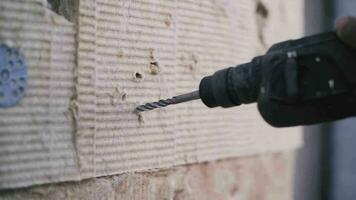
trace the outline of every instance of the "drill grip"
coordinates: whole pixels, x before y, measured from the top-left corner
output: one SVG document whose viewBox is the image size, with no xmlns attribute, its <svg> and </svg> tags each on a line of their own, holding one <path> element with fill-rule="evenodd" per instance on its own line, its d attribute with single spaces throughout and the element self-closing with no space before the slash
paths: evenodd
<svg viewBox="0 0 356 200">
<path fill-rule="evenodd" d="M 261 88 L 265 88 L 265 92 L 258 95 L 258 108 L 263 118 L 271 125 L 277 127 L 285 127 L 301 125 L 308 125 L 340 119 L 347 117 L 356 115 L 356 100 L 355 96 L 356 86 L 356 56 L 355 49 L 345 44 L 340 40 L 335 32 L 331 32 L 294 40 L 278 44 L 272 47 L 263 60 Z"/>
<path fill-rule="evenodd" d="M 274 45 L 264 56 L 254 58 L 251 62 L 232 68 L 225 69 L 217 72 L 213 75 L 205 78 L 201 81 L 200 88 L 200 97 L 205 104 L 210 107 L 228 107 L 257 102 L 259 111 L 264 119 L 273 126 L 278 127 L 283 127 L 312 124 L 344 118 L 350 116 L 356 115 L 356 77 L 356 55 L 355 50 L 341 41 L 338 37 L 335 32 L 329 32 L 296 40 L 292 40 Z"/>
</svg>

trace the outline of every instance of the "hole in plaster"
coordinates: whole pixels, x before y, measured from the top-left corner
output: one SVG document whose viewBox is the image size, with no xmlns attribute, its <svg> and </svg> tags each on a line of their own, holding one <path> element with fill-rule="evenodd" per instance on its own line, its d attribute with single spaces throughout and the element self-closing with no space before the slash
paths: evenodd
<svg viewBox="0 0 356 200">
<path fill-rule="evenodd" d="M 157 60 L 155 55 L 155 51 L 154 49 L 150 49 L 149 54 L 150 62 L 149 69 L 150 67 L 150 72 L 152 75 L 156 75 L 159 74 L 160 70 L 159 62 Z"/>
<path fill-rule="evenodd" d="M 68 20 L 72 22 L 74 21 L 74 17 L 79 4 L 78 0 L 47 0 L 48 4 L 47 3 L 47 7 L 59 15 L 61 15 L 65 17 Z"/>
<path fill-rule="evenodd" d="M 124 92 L 121 97 L 123 101 L 125 101 L 127 97 L 127 93 L 125 92 Z"/>
<path fill-rule="evenodd" d="M 165 25 L 168 27 L 170 27 L 172 23 L 172 14 L 168 14 L 167 18 L 164 20 Z"/>
<path fill-rule="evenodd" d="M 48 4 L 48 8 L 57 13 L 58 15 L 59 13 L 60 1 L 62 0 L 47 0 Z"/>
<path fill-rule="evenodd" d="M 256 2 L 256 21 L 258 34 L 258 38 L 262 46 L 266 48 L 267 46 L 265 39 L 264 32 L 264 30 L 266 26 L 268 17 L 269 17 L 269 11 L 265 5 L 260 1 L 260 0 Z"/>
<path fill-rule="evenodd" d="M 143 74 L 139 72 L 135 72 L 134 75 L 134 80 L 137 82 L 142 82 L 144 78 Z"/>
<path fill-rule="evenodd" d="M 157 61 L 154 61 L 150 63 L 150 72 L 152 75 L 156 75 L 159 74 L 160 70 L 160 69 L 159 65 Z"/>
<path fill-rule="evenodd" d="M 258 3 L 257 1 L 256 9 L 256 13 L 262 17 L 264 18 L 268 18 L 269 14 L 269 12 L 267 8 L 263 3 L 259 1 Z"/>
</svg>

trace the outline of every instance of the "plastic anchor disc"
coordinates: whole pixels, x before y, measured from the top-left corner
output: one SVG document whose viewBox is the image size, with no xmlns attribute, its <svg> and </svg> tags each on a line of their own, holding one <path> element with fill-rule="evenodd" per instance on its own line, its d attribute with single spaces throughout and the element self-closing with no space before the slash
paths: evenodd
<svg viewBox="0 0 356 200">
<path fill-rule="evenodd" d="M 10 47 L 4 44 L 0 44 L 0 108 L 4 108 L 11 107 L 17 105 L 20 100 L 24 97 L 27 87 L 28 76 L 27 71 L 27 66 L 24 57 L 18 50 L 14 48 L 10 48 Z"/>
</svg>

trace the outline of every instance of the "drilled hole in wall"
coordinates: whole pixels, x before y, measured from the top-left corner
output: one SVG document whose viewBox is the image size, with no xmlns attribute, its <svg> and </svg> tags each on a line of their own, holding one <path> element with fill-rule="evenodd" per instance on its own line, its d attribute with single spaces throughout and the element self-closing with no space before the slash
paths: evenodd
<svg viewBox="0 0 356 200">
<path fill-rule="evenodd" d="M 159 74 L 160 70 L 160 68 L 158 62 L 154 61 L 153 60 L 150 64 L 150 72 L 152 75 L 156 75 Z"/>
<path fill-rule="evenodd" d="M 127 97 L 127 93 L 123 93 L 121 96 L 122 100 L 125 101 Z"/>
<path fill-rule="evenodd" d="M 59 14 L 60 1 L 62 0 L 47 0 L 48 4 L 48 8 L 52 10 L 58 14 Z"/>
<path fill-rule="evenodd" d="M 256 9 L 256 13 L 262 17 L 264 18 L 268 18 L 269 14 L 269 12 L 267 8 L 263 3 L 259 1 L 258 3 L 257 1 Z"/>
<path fill-rule="evenodd" d="M 49 9 L 50 9 L 59 15 L 61 15 L 65 17 L 68 20 L 72 22 L 73 22 L 74 17 L 79 4 L 78 5 L 78 0 L 47 0 L 48 4 L 47 5 Z"/>
<path fill-rule="evenodd" d="M 256 20 L 257 26 L 258 38 L 262 46 L 266 48 L 268 46 L 266 43 L 264 35 L 264 30 L 266 26 L 268 18 L 269 18 L 269 11 L 267 7 L 259 0 L 256 3 Z"/>
<path fill-rule="evenodd" d="M 155 75 L 159 74 L 160 72 L 160 68 L 159 63 L 155 55 L 156 54 L 154 49 L 152 47 L 149 52 L 150 63 L 149 67 L 150 71 L 150 74 Z"/>
<path fill-rule="evenodd" d="M 138 72 L 135 72 L 134 75 L 134 79 L 136 82 L 140 82 L 143 81 L 144 77 L 142 73 Z"/>
</svg>

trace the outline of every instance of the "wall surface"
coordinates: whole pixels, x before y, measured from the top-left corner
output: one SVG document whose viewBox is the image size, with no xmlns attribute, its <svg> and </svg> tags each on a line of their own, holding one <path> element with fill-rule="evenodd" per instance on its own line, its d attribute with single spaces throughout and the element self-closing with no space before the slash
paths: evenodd
<svg viewBox="0 0 356 200">
<path fill-rule="evenodd" d="M 23 101 L 14 108 L 0 109 L 0 189 L 10 189 L 45 184 L 51 184 L 32 188 L 3 192 L 1 197 L 16 198 L 51 198 L 96 199 L 100 197 L 107 199 L 119 198 L 124 199 L 173 199 L 180 195 L 186 195 L 193 199 L 229 199 L 236 195 L 242 199 L 291 199 L 294 153 L 282 153 L 293 151 L 302 144 L 301 128 L 285 129 L 273 129 L 261 119 L 254 104 L 232 109 L 208 109 L 198 101 L 192 102 L 138 115 L 133 109 L 141 103 L 168 97 L 196 89 L 201 78 L 223 68 L 248 61 L 254 56 L 264 53 L 269 46 L 278 41 L 300 37 L 303 33 L 303 1 L 207 0 L 203 1 L 185 0 L 132 0 L 128 1 L 110 0 L 53 1 L 35 0 L 1 0 L 0 5 L 0 41 L 19 49 L 26 57 L 29 67 L 29 88 Z M 53 184 L 66 181 L 83 181 L 76 183 Z"/>
<path fill-rule="evenodd" d="M 79 183 L 66 183 L 51 185 L 32 187 L 33 188 L 1 192 L 0 199 L 8 200 L 33 199 L 47 199 L 58 200 L 63 199 L 130 200 L 230 200 L 287 200 L 292 199 L 293 187 L 292 188 L 294 165 L 294 153 L 290 152 L 237 158 L 192 165 L 171 168 L 166 170 L 155 171 L 151 171 L 143 173 L 132 173 L 120 175 L 87 180 Z"/>
<path fill-rule="evenodd" d="M 127 1 L 105 0 L 85 0 L 70 4 L 66 1 L 59 1 L 59 5 L 41 0 L 2 0 L 0 4 L 0 38 L 2 42 L 20 50 L 27 58 L 29 74 L 29 88 L 24 99 L 15 107 L 0 110 L 0 188 L 22 187 L 31 185 L 83 179 L 158 168 L 165 168 L 183 164 L 196 163 L 232 157 L 298 148 L 301 143 L 300 129 L 275 129 L 268 126 L 260 117 L 254 104 L 233 109 L 208 109 L 199 101 L 192 102 L 138 115 L 134 110 L 138 104 L 195 90 L 201 78 L 223 68 L 247 61 L 257 54 L 262 53 L 275 42 L 300 36 L 303 32 L 302 1 L 285 2 L 280 0 L 265 2 L 245 0 L 193 1 L 137 0 Z"/>
</svg>

